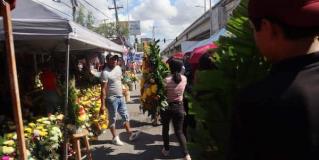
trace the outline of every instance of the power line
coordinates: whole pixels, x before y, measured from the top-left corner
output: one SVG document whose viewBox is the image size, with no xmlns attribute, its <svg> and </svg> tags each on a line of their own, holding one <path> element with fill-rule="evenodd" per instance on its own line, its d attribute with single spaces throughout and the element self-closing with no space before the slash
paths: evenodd
<svg viewBox="0 0 319 160">
<path fill-rule="evenodd" d="M 110 19 L 111 19 L 111 18 L 99 9 L 97 8 L 86 0 L 83 0 L 84 2 L 93 8 L 97 11 L 104 15 L 106 17 Z"/>
<path fill-rule="evenodd" d="M 62 1 L 61 2 L 61 3 L 68 7 L 72 9 L 72 7 L 68 4 Z"/>
<path fill-rule="evenodd" d="M 37 0 L 36 0 L 37 2 L 50 8 L 61 13 L 70 17 L 73 17 L 70 15 L 69 14 L 57 9 L 56 8 L 41 2 Z"/>
</svg>

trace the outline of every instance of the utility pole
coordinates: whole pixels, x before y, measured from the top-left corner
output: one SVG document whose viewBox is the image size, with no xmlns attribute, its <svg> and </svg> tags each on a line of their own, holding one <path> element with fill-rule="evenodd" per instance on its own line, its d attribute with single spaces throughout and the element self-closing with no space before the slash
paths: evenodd
<svg viewBox="0 0 319 160">
<path fill-rule="evenodd" d="M 209 0 L 209 5 L 210 9 L 209 7 L 210 21 L 210 27 L 209 32 L 210 30 L 210 37 L 213 33 L 212 32 L 212 25 L 213 27 L 212 22 L 213 24 L 212 19 L 212 15 L 213 11 L 212 13 L 212 7 L 211 0 Z"/>
<path fill-rule="evenodd" d="M 127 19 L 128 27 L 129 27 L 129 5 L 128 0 L 127 1 Z M 128 29 L 128 41 L 130 36 L 129 29 L 129 28 Z"/>
<path fill-rule="evenodd" d="M 117 9 L 124 8 L 121 6 L 117 6 L 116 1 L 117 0 L 113 0 L 114 6 L 113 8 L 109 7 L 109 9 L 114 9 L 115 11 L 116 24 L 116 28 L 118 34 L 119 32 L 119 22 L 118 13 Z"/>
<path fill-rule="evenodd" d="M 206 11 L 206 0 L 204 0 L 204 14 Z"/>
<path fill-rule="evenodd" d="M 76 19 L 76 8 L 78 7 L 78 3 L 77 0 L 70 0 L 72 5 L 72 13 L 73 21 L 77 20 Z"/>
</svg>

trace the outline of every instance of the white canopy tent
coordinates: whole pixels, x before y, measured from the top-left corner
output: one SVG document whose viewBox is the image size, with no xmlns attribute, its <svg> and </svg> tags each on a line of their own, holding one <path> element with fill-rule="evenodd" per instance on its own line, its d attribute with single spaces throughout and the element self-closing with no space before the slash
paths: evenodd
<svg viewBox="0 0 319 160">
<path fill-rule="evenodd" d="M 62 51 L 66 51 L 66 46 L 65 41 L 69 39 L 70 46 L 70 50 L 79 51 L 83 50 L 98 49 L 115 52 L 121 53 L 124 51 L 124 47 L 117 44 L 69 20 L 60 16 L 56 13 L 37 3 L 31 0 L 20 0 L 16 2 L 16 9 L 12 12 L 13 32 L 16 48 L 18 51 L 27 48 L 28 50 L 32 49 L 45 51 L 45 50 L 61 52 Z M 1 31 L 0 36 L 1 34 L 0 40 L 3 40 L 4 36 L 3 27 L 1 24 L 0 29 Z"/>
<path fill-rule="evenodd" d="M 65 85 L 66 89 L 64 107 L 64 111 L 65 117 L 68 117 L 68 108 L 67 110 L 69 93 L 68 89 L 69 87 L 69 69 L 70 51 L 74 51 L 73 53 L 78 53 L 75 51 L 95 50 L 107 51 L 111 52 L 122 53 L 124 52 L 124 47 L 113 42 L 67 19 L 62 17 L 43 6 L 31 0 L 17 0 L 15 9 L 12 13 L 12 24 L 15 47 L 16 51 L 26 51 L 35 52 L 43 54 L 46 53 L 65 52 Z M 0 27 L 0 41 L 5 41 L 5 34 L 1 18 Z M 64 158 L 67 154 L 67 148 L 64 144 Z M 64 131 L 64 142 L 67 143 L 66 131 Z"/>
</svg>

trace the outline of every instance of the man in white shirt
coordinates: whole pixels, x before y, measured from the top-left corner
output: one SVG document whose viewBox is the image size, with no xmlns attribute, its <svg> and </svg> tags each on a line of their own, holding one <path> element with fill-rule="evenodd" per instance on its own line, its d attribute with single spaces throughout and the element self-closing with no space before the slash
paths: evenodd
<svg viewBox="0 0 319 160">
<path fill-rule="evenodd" d="M 113 137 L 112 143 L 116 145 L 123 145 L 123 142 L 121 141 L 116 133 L 115 125 L 116 119 L 116 113 L 118 112 L 124 121 L 124 126 L 126 130 L 129 135 L 129 139 L 132 141 L 136 139 L 138 136 L 139 132 L 135 132 L 131 131 L 130 125 L 129 122 L 129 117 L 126 104 L 125 103 L 123 96 L 122 89 L 122 84 L 121 80 L 122 76 L 122 72 L 121 67 L 117 65 L 119 56 L 110 53 L 106 57 L 106 59 L 107 63 L 102 72 L 100 78 L 102 83 L 101 88 L 101 105 L 100 114 L 104 113 L 105 109 L 105 102 L 107 102 L 108 112 L 109 123 L 109 127 Z"/>
</svg>

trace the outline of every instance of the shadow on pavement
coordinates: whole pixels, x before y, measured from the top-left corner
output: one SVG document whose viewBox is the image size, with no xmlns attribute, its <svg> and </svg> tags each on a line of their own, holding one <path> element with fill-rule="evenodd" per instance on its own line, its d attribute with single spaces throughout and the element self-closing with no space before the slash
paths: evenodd
<svg viewBox="0 0 319 160">
<path fill-rule="evenodd" d="M 166 157 L 162 156 L 161 151 L 163 146 L 162 143 L 162 138 L 161 133 L 160 133 L 156 135 L 152 135 L 147 133 L 141 132 L 138 138 L 134 141 L 129 141 L 127 134 L 122 132 L 119 136 L 120 136 L 122 141 L 126 143 L 130 144 L 134 146 L 134 150 L 136 150 L 136 154 L 128 153 L 123 153 L 115 155 L 107 155 L 107 159 L 116 160 L 143 160 L 164 159 L 177 159 L 182 157 L 182 152 L 180 147 L 178 146 L 170 146 L 170 156 Z M 170 142 L 177 142 L 174 134 L 173 134 L 171 135 L 170 136 Z"/>
<path fill-rule="evenodd" d="M 153 124 L 146 122 L 143 121 L 143 122 L 135 120 L 130 120 L 130 124 L 132 128 L 144 127 L 149 125 L 150 126 Z"/>
<path fill-rule="evenodd" d="M 90 143 L 90 145 L 99 145 L 110 144 L 113 142 L 110 140 L 91 140 Z"/>
<path fill-rule="evenodd" d="M 94 147 L 96 148 L 92 149 L 92 153 L 93 159 L 100 160 L 104 159 L 102 160 L 106 159 L 102 157 L 108 157 L 109 153 L 113 152 L 115 150 L 110 148 L 112 147 L 99 146 L 101 147 Z"/>
<path fill-rule="evenodd" d="M 140 95 L 131 95 L 131 99 L 137 98 L 138 100 L 140 97 Z"/>
<path fill-rule="evenodd" d="M 98 146 L 92 151 L 94 159 L 101 160 L 155 160 L 166 159 L 175 160 L 180 159 L 183 157 L 181 149 L 179 146 L 176 146 L 176 138 L 174 134 L 170 134 L 170 141 L 172 145 L 170 147 L 170 156 L 164 157 L 161 152 L 163 145 L 161 133 L 150 134 L 145 130 L 140 130 L 142 131 L 139 136 L 135 141 L 129 141 L 127 132 L 122 132 L 119 134 L 120 138 L 125 144 L 125 145 L 120 147 L 128 147 L 126 145 L 132 145 L 135 152 L 128 150 L 126 151 L 130 153 L 124 153 L 115 154 L 115 156 L 111 146 L 107 148 Z M 104 140 L 100 141 L 92 141 L 91 143 L 95 145 L 105 145 L 103 144 L 112 145 L 110 140 Z"/>
<path fill-rule="evenodd" d="M 162 146 L 156 145 L 152 145 L 154 146 L 149 146 L 143 150 L 136 154 L 126 153 L 122 153 L 115 155 L 108 155 L 104 158 L 106 159 L 113 160 L 169 160 L 175 160 L 179 159 L 179 160 L 183 157 L 181 154 L 177 154 L 180 152 L 179 147 L 175 146 L 171 147 L 170 150 L 170 155 L 166 157 L 164 157 L 161 153 Z M 94 155 L 93 157 L 95 157 Z"/>
<path fill-rule="evenodd" d="M 140 104 L 140 99 L 134 99 L 130 101 L 125 104 Z"/>
<path fill-rule="evenodd" d="M 151 126 L 152 125 L 151 123 L 138 121 L 133 119 L 134 120 L 130 120 L 130 125 L 133 130 L 135 130 L 132 128 L 136 128 L 144 126 L 149 126 L 147 125 Z M 117 120 L 116 123 L 116 129 L 124 129 L 123 122 L 122 120 Z"/>
</svg>

